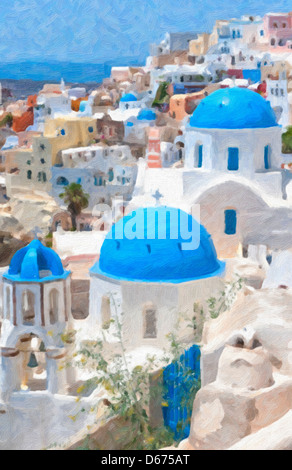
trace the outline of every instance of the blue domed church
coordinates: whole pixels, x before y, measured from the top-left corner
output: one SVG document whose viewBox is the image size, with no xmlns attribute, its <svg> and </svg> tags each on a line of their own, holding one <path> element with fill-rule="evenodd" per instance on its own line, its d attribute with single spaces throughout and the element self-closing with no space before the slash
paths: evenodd
<svg viewBox="0 0 292 470">
<path fill-rule="evenodd" d="M 144 346 L 162 347 L 167 345 L 167 335 L 175 330 L 181 320 L 179 330 L 190 335 L 190 331 L 185 332 L 186 324 L 195 316 L 194 307 L 195 302 L 204 304 L 222 285 L 222 276 L 224 276 L 225 264 L 219 261 L 210 235 L 191 215 L 181 210 L 169 207 L 158 206 L 137 209 L 124 217 L 116 223 L 106 237 L 102 246 L 99 260 L 90 270 L 91 281 L 90 290 L 90 311 L 91 323 L 94 319 L 98 329 L 117 317 L 121 320 L 124 341 L 129 350 Z"/>
<path fill-rule="evenodd" d="M 263 250 L 284 248 L 289 242 L 284 234 L 279 233 L 279 227 L 284 227 L 289 217 L 281 168 L 282 159 L 281 144 L 282 129 L 277 123 L 275 114 L 270 105 L 262 96 L 252 90 L 234 87 L 217 90 L 202 100 L 185 125 L 184 132 L 185 160 L 180 167 L 169 169 L 150 169 L 146 171 L 140 162 L 137 180 L 139 184 L 134 192 L 133 205 L 138 206 L 155 205 L 154 193 L 158 190 L 161 195 L 161 204 L 182 208 L 190 212 L 195 206 L 200 208 L 200 221 L 211 235 L 218 255 L 223 258 L 231 258 L 250 251 L 256 252 L 255 258 L 260 258 Z M 282 205 L 283 211 L 276 210 Z"/>
<path fill-rule="evenodd" d="M 66 354 L 66 346 L 61 339 L 70 322 L 71 312 L 70 272 L 64 269 L 60 258 L 53 250 L 44 246 L 39 240 L 35 239 L 25 247 L 16 252 L 11 261 L 9 268 L 3 275 L 3 318 L 0 341 L 1 352 L 0 373 L 0 401 L 6 402 L 13 391 L 30 390 L 47 390 L 52 393 L 61 393 L 65 391 L 68 371 L 57 371 L 60 363 Z"/>
</svg>

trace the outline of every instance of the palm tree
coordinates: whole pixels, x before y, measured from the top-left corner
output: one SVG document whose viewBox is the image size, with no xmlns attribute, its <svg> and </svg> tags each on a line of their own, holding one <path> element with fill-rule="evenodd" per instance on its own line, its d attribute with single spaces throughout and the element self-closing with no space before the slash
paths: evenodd
<svg viewBox="0 0 292 470">
<path fill-rule="evenodd" d="M 60 194 L 59 197 L 62 198 L 67 205 L 68 211 L 70 212 L 72 221 L 72 226 L 76 231 L 76 217 L 81 213 L 82 209 L 88 208 L 89 200 L 89 195 L 84 192 L 81 184 L 76 183 L 72 183 L 66 187 L 63 193 Z"/>
</svg>

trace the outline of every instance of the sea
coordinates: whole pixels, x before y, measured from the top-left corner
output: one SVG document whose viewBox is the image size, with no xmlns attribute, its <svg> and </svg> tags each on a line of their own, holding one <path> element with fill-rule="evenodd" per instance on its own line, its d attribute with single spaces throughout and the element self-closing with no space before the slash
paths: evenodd
<svg viewBox="0 0 292 470">
<path fill-rule="evenodd" d="M 128 65 L 135 66 L 143 64 L 143 62 L 138 63 L 138 59 L 131 57 L 123 57 L 100 64 L 89 63 L 57 62 L 52 61 L 48 62 L 22 62 L 0 63 L 0 81 L 3 88 L 10 88 L 14 99 L 22 99 L 27 97 L 28 95 L 38 93 L 42 88 L 44 83 L 53 83 L 60 82 L 63 77 L 66 84 L 73 85 L 84 85 L 88 92 L 93 89 L 98 85 L 102 83 L 103 79 L 110 76 L 112 66 L 124 66 Z"/>
</svg>

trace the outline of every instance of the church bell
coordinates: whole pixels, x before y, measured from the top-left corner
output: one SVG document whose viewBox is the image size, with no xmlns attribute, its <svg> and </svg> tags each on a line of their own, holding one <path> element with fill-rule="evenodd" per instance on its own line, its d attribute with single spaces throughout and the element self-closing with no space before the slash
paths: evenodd
<svg viewBox="0 0 292 470">
<path fill-rule="evenodd" d="M 35 355 L 33 352 L 30 354 L 30 358 L 29 361 L 27 365 L 28 367 L 33 368 L 38 367 L 38 363 Z"/>
</svg>

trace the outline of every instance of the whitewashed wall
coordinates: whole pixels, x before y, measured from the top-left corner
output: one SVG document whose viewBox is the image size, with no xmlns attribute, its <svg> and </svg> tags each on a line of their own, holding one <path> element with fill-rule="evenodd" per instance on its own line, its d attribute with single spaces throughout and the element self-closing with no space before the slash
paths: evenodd
<svg viewBox="0 0 292 470">
<path fill-rule="evenodd" d="M 107 232 L 94 231 L 86 232 L 73 232 L 57 231 L 53 233 L 53 244 L 54 250 L 58 253 L 61 258 L 85 254 L 93 254 L 97 255 L 100 251 L 103 242 Z"/>
</svg>

